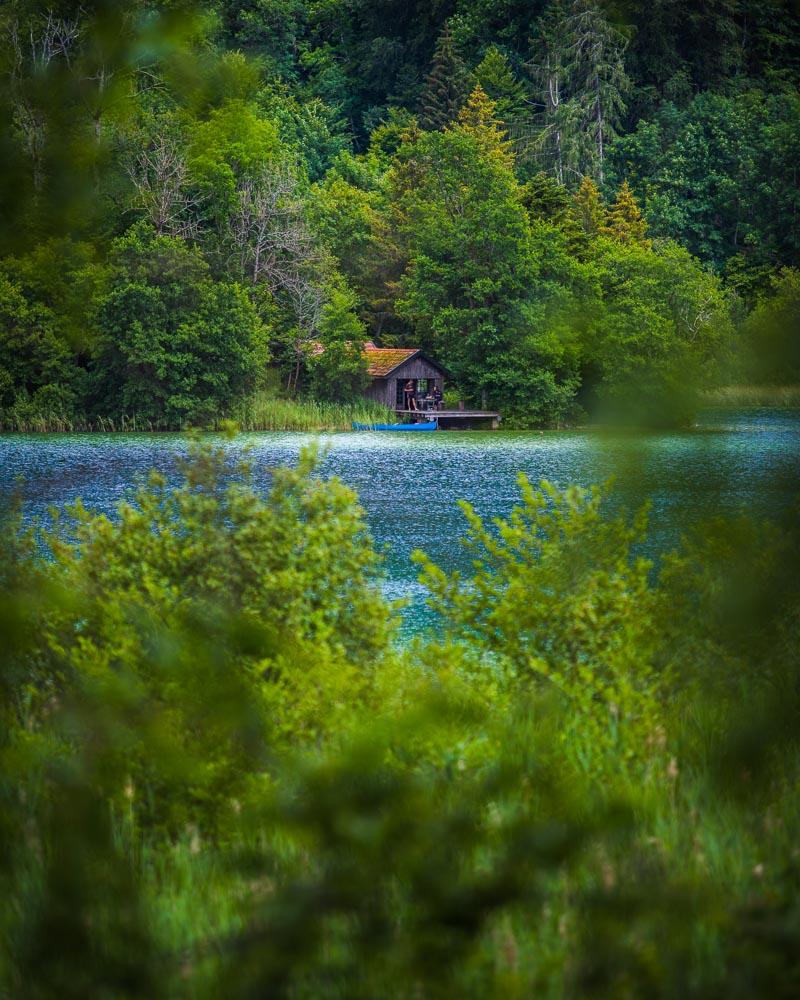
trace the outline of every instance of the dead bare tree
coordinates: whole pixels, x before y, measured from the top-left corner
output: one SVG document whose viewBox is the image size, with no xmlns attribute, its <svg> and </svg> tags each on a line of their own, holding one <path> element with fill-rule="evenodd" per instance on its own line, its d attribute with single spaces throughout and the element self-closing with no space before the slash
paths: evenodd
<svg viewBox="0 0 800 1000">
<path fill-rule="evenodd" d="M 242 273 L 254 284 L 265 283 L 273 290 L 287 288 L 295 282 L 298 266 L 311 262 L 315 256 L 313 240 L 305 219 L 303 204 L 297 193 L 296 177 L 290 165 L 282 165 L 272 169 L 266 167 L 257 177 L 241 179 L 237 193 L 237 206 L 230 219 L 228 238 Z"/>
<path fill-rule="evenodd" d="M 16 71 L 25 70 L 34 73 L 40 73 L 47 69 L 50 63 L 59 56 L 63 56 L 68 66 L 70 65 L 71 51 L 80 33 L 80 25 L 77 17 L 71 19 L 57 17 L 52 11 L 28 25 L 27 37 L 23 43 L 19 21 L 13 21 L 10 27 L 10 37 L 12 48 L 15 54 Z"/>
<path fill-rule="evenodd" d="M 236 208 L 230 219 L 227 235 L 232 254 L 242 274 L 254 285 L 265 284 L 276 297 L 282 298 L 289 304 L 296 321 L 293 346 L 294 361 L 287 380 L 287 391 L 296 390 L 303 361 L 317 335 L 325 301 L 325 294 L 320 275 L 321 257 L 306 219 L 304 206 L 298 194 L 296 176 L 290 164 L 284 164 L 273 168 L 266 168 L 255 177 L 243 178 L 238 187 Z"/>
<path fill-rule="evenodd" d="M 47 120 L 45 112 L 31 96 L 31 90 L 26 84 L 29 79 L 44 74 L 56 59 L 61 58 L 70 66 L 72 51 L 80 34 L 79 18 L 59 18 L 49 11 L 46 16 L 33 20 L 25 31 L 16 19 L 9 24 L 9 38 L 14 56 L 9 75 L 14 101 L 13 120 L 21 135 L 32 166 L 34 188 L 40 191 L 44 183 L 44 153 L 47 140 Z"/>
<path fill-rule="evenodd" d="M 669 300 L 680 329 L 685 333 L 685 339 L 691 342 L 696 341 L 703 330 L 713 320 L 716 304 L 714 294 L 709 290 L 704 290 L 696 298 L 692 299 L 685 296 L 671 295 Z"/>
<path fill-rule="evenodd" d="M 287 390 L 292 393 L 297 390 L 302 363 L 311 351 L 319 328 L 323 308 L 326 300 L 323 288 L 313 273 L 305 269 L 299 269 L 288 291 L 297 323 L 293 345 L 294 363 L 287 380 Z"/>
<path fill-rule="evenodd" d="M 126 164 L 126 170 L 135 188 L 137 205 L 143 210 L 159 235 L 167 235 L 193 239 L 197 234 L 197 223 L 193 213 L 200 203 L 199 197 L 192 192 L 188 183 L 188 167 L 177 141 L 171 137 L 159 135 L 150 145 L 139 150 Z"/>
</svg>

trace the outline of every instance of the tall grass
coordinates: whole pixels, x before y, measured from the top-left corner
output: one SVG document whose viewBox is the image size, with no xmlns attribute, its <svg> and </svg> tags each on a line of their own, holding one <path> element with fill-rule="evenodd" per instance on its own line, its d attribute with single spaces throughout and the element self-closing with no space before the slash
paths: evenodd
<svg viewBox="0 0 800 1000">
<path fill-rule="evenodd" d="M 391 411 L 379 404 L 366 400 L 338 403 L 306 399 L 298 400 L 282 399 L 265 394 L 257 394 L 237 403 L 225 417 L 234 421 L 245 431 L 298 431 L 305 432 L 350 430 L 353 421 L 365 423 L 381 422 L 391 418 Z M 156 421 L 140 418 L 135 415 L 123 415 L 119 418 L 78 416 L 49 411 L 33 412 L 27 409 L 23 412 L 10 410 L 0 414 L 0 432 L 34 433 L 131 432 L 181 431 L 192 425 L 176 426 L 166 421 Z M 222 421 L 213 423 L 210 429 L 216 429 Z"/>
<path fill-rule="evenodd" d="M 232 416 L 236 423 L 245 431 L 325 431 L 350 430 L 353 421 L 367 423 L 385 421 L 391 416 L 391 411 L 379 404 L 366 400 L 361 400 L 348 403 L 339 403 L 311 400 L 292 400 L 276 398 L 265 394 L 256 394 L 235 407 Z"/>
<path fill-rule="evenodd" d="M 709 390 L 704 395 L 704 400 L 709 406 L 730 407 L 768 407 L 794 409 L 800 407 L 800 385 L 777 386 L 773 385 L 752 385 L 744 384 L 724 386 Z"/>
<path fill-rule="evenodd" d="M 125 414 L 117 418 L 100 416 L 91 419 L 84 415 L 66 414 L 56 411 L 32 411 L 27 409 L 22 413 L 13 409 L 5 412 L 0 412 L 0 432 L 11 433 L 74 433 L 91 432 L 108 433 L 145 431 L 147 432 L 181 430 L 164 421 L 155 421 Z"/>
<path fill-rule="evenodd" d="M 49 432 L 68 433 L 88 429 L 86 420 L 59 411 L 43 410 L 35 410 L 27 406 L 0 411 L 0 432 L 42 433 Z"/>
</svg>

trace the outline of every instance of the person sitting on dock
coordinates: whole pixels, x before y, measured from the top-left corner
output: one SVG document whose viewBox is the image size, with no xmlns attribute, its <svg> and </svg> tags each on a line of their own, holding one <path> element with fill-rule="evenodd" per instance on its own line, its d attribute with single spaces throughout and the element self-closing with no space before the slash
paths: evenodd
<svg viewBox="0 0 800 1000">
<path fill-rule="evenodd" d="M 416 410 L 418 409 L 416 401 L 416 387 L 413 379 L 409 379 L 404 386 L 405 410 Z"/>
</svg>

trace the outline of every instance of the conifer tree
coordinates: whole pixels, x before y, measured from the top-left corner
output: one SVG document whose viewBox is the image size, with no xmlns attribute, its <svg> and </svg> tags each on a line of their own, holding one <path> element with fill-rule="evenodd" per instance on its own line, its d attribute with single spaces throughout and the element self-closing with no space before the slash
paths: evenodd
<svg viewBox="0 0 800 1000">
<path fill-rule="evenodd" d="M 516 77 L 507 58 L 493 45 L 486 53 L 483 59 L 474 71 L 473 76 L 475 82 L 482 87 L 488 96 L 495 104 L 497 117 L 507 125 L 512 123 L 525 113 L 527 104 L 525 88 Z"/>
<path fill-rule="evenodd" d="M 622 60 L 627 40 L 614 26 L 595 0 L 552 0 L 536 27 L 532 58 L 528 66 L 533 79 L 535 98 L 540 110 L 530 124 L 528 146 L 561 183 L 568 183 L 571 178 L 587 174 L 603 182 L 608 146 L 625 109 L 623 96 L 629 85 Z"/>
<path fill-rule="evenodd" d="M 526 67 L 531 74 L 535 99 L 539 112 L 520 136 L 524 149 L 537 159 L 545 168 L 552 171 L 559 184 L 566 184 L 568 171 L 577 167 L 577 136 L 579 117 L 574 112 L 567 90 L 567 67 L 569 52 L 569 39 L 565 31 L 567 15 L 565 0 L 553 0 L 536 24 L 532 58 Z"/>
<path fill-rule="evenodd" d="M 540 171 L 531 178 L 524 186 L 523 201 L 532 219 L 541 219 L 559 224 L 568 216 L 572 214 L 573 206 L 573 200 L 566 188 L 558 183 L 550 174 Z"/>
<path fill-rule="evenodd" d="M 526 183 L 522 190 L 522 201 L 532 222 L 542 221 L 557 228 L 562 232 L 571 251 L 576 252 L 584 246 L 586 239 L 582 225 L 578 222 L 573 195 L 550 174 L 540 171 Z"/>
<path fill-rule="evenodd" d="M 478 141 L 481 149 L 488 159 L 500 162 L 509 167 L 513 167 L 513 154 L 503 126 L 496 114 L 496 104 L 487 95 L 479 83 L 472 92 L 458 115 L 457 125 L 464 132 L 475 137 Z"/>
<path fill-rule="evenodd" d="M 568 22 L 569 51 L 570 59 L 567 69 L 571 98 L 582 110 L 583 160 L 585 172 L 592 172 L 602 186 L 608 145 L 616 134 L 616 127 L 625 110 L 623 95 L 630 85 L 624 66 L 623 57 L 627 40 L 610 22 L 606 14 L 595 0 L 574 0 Z"/>
<path fill-rule="evenodd" d="M 437 43 L 430 71 L 426 79 L 424 88 L 420 99 L 419 122 L 424 129 L 431 130 L 441 129 L 454 120 L 466 97 L 469 89 L 468 77 L 465 65 L 458 51 L 448 23 L 446 23 Z"/>
<path fill-rule="evenodd" d="M 608 212 L 606 222 L 601 231 L 625 243 L 635 243 L 647 244 L 647 224 L 642 215 L 628 182 L 624 180 L 618 192 L 615 200 Z"/>
<path fill-rule="evenodd" d="M 579 223 L 586 234 L 591 237 L 595 236 L 602 232 L 605 224 L 606 212 L 597 186 L 589 176 L 584 176 L 579 189 L 574 197 L 575 212 Z"/>
</svg>

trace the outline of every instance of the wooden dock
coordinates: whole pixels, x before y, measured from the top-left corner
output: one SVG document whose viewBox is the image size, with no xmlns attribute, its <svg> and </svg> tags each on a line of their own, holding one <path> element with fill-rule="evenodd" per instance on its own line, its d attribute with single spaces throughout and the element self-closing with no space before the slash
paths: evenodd
<svg viewBox="0 0 800 1000">
<path fill-rule="evenodd" d="M 396 409 L 396 413 L 402 417 L 412 416 L 428 420 L 436 419 L 441 429 L 498 429 L 502 418 L 499 412 L 479 410 L 414 410 Z"/>
</svg>

